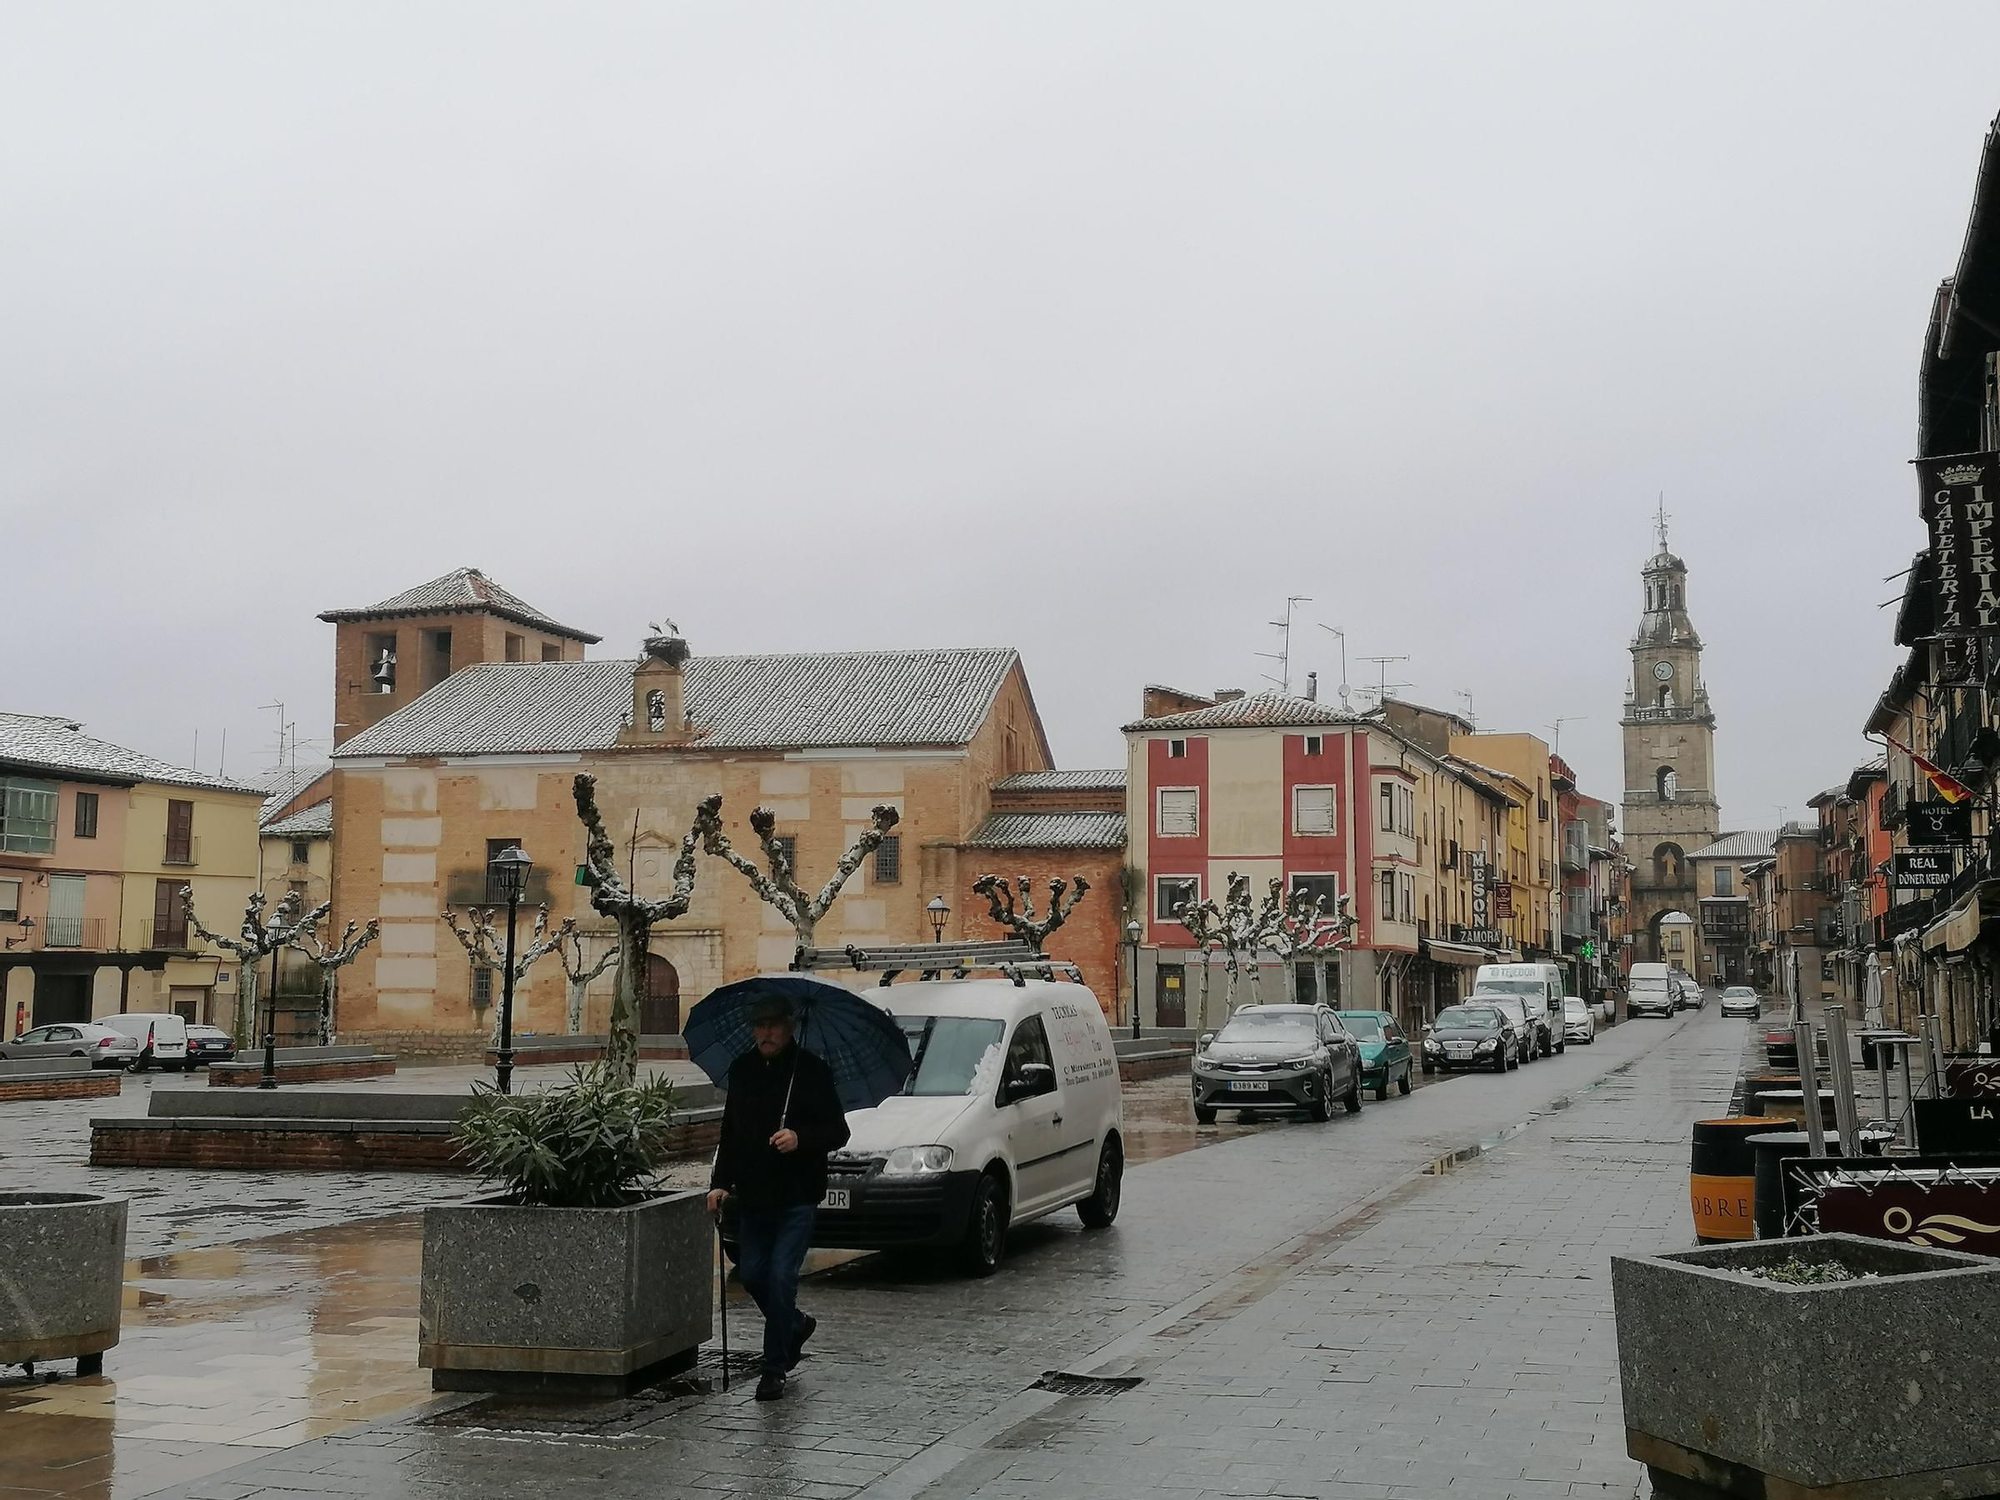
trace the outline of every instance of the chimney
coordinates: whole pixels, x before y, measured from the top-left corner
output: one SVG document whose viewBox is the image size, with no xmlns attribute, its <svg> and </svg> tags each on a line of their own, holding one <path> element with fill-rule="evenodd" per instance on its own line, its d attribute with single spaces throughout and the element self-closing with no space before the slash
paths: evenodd
<svg viewBox="0 0 2000 1500">
<path fill-rule="evenodd" d="M 634 671 L 629 721 L 619 735 L 619 745 L 678 743 L 688 736 L 684 703 L 684 666 L 690 654 L 687 642 L 676 634 L 661 634 L 647 637 L 642 644 L 642 655 Z"/>
<path fill-rule="evenodd" d="M 1214 698 L 1217 703 L 1229 702 L 1239 700 L 1245 697 L 1245 690 L 1238 688 L 1222 688 L 1215 691 Z"/>
<path fill-rule="evenodd" d="M 1317 671 L 1309 671 L 1306 679 L 1305 697 L 1307 701 L 1317 701 Z"/>
</svg>

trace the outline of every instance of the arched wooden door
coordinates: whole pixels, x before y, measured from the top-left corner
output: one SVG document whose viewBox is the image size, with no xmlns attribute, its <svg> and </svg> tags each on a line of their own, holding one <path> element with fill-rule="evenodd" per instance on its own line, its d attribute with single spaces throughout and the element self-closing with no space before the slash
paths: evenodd
<svg viewBox="0 0 2000 1500">
<path fill-rule="evenodd" d="M 680 1029 L 680 1002 L 678 973 L 669 960 L 656 954 L 649 954 L 647 959 L 646 986 L 641 1006 L 640 1028 L 643 1035 L 676 1035 Z"/>
</svg>

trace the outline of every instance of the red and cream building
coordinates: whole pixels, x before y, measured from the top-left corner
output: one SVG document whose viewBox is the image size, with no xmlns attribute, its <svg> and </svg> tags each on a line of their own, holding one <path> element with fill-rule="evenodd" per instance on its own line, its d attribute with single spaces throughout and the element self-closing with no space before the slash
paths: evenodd
<svg viewBox="0 0 2000 1500">
<path fill-rule="evenodd" d="M 1221 960 L 1211 959 L 1208 1013 L 1199 1016 L 1201 958 L 1174 912 L 1181 903 L 1224 898 L 1231 874 L 1245 875 L 1260 900 L 1272 879 L 1326 898 L 1330 910 L 1345 895 L 1355 924 L 1352 942 L 1329 972 L 1339 1005 L 1393 1010 L 1410 1022 L 1423 1019 L 1459 992 L 1456 973 L 1499 956 L 1466 933 L 1474 850 L 1495 859 L 1502 845 L 1497 797 L 1389 723 L 1310 698 L 1271 693 L 1205 698 L 1159 687 L 1146 689 L 1143 718 L 1126 725 L 1128 858 L 1145 909 L 1137 978 L 1143 1019 L 1154 1024 L 1199 1026 L 1220 1020 Z M 1277 955 L 1264 955 L 1258 994 L 1267 1002 L 1284 996 Z"/>
</svg>

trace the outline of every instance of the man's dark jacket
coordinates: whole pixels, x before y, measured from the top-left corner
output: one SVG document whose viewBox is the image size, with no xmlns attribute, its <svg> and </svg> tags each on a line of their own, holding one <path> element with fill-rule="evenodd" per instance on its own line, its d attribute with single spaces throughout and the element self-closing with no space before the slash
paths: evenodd
<svg viewBox="0 0 2000 1500">
<path fill-rule="evenodd" d="M 718 1152 L 710 1185 L 730 1191 L 739 1211 L 818 1203 L 826 1191 L 828 1154 L 846 1144 L 850 1133 L 829 1069 L 821 1058 L 793 1043 L 768 1060 L 753 1047 L 736 1060 L 730 1070 Z M 792 1153 L 779 1153 L 768 1141 L 782 1125 L 796 1132 L 800 1143 Z M 790 1088 L 789 1112 L 784 1103 Z"/>
</svg>

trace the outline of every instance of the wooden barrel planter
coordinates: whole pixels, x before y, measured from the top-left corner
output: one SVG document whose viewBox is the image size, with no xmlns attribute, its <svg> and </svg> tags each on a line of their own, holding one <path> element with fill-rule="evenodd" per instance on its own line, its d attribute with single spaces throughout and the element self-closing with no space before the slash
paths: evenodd
<svg viewBox="0 0 2000 1500">
<path fill-rule="evenodd" d="M 1795 1090 L 1801 1088 L 1801 1079 L 1797 1073 L 1769 1071 L 1746 1075 L 1743 1086 L 1743 1114 L 1756 1116 L 1764 1113 L 1762 1096 L 1775 1090 Z"/>
<path fill-rule="evenodd" d="M 1803 1089 L 1794 1088 L 1789 1090 L 1773 1090 L 1761 1096 L 1763 1115 L 1767 1128 L 1784 1128 L 1774 1123 L 1778 1121 L 1803 1122 L 1806 1116 Z M 1829 1130 L 1835 1128 L 1834 1090 L 1823 1089 L 1818 1092 L 1822 1126 Z"/>
<path fill-rule="evenodd" d="M 1690 1203 L 1697 1238 L 1701 1244 L 1717 1244 L 1754 1238 L 1754 1212 L 1755 1154 L 1749 1140 L 1770 1130 L 1770 1121 L 1751 1115 L 1696 1121 L 1693 1126 L 1690 1174 Z"/>
</svg>

